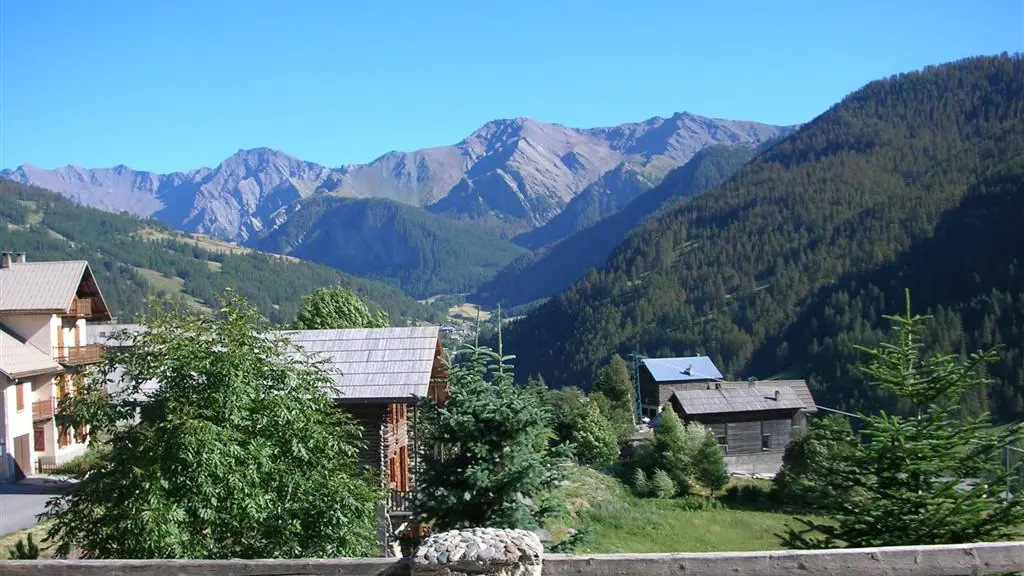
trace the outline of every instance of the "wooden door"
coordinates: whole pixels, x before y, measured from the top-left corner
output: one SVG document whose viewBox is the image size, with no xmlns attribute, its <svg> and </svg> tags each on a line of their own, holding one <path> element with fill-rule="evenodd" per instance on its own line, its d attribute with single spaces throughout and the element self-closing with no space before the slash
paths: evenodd
<svg viewBox="0 0 1024 576">
<path fill-rule="evenodd" d="M 29 434 L 25 434 L 14 438 L 15 458 L 15 481 L 21 480 L 31 474 L 31 462 L 30 439 Z"/>
<path fill-rule="evenodd" d="M 44 452 L 46 448 L 45 445 L 45 427 L 39 426 L 34 428 L 34 436 L 33 440 L 34 450 L 38 452 Z"/>
</svg>

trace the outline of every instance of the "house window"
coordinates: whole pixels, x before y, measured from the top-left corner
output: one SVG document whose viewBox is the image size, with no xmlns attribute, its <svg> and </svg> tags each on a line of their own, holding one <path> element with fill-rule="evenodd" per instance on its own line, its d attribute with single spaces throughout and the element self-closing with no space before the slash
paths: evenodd
<svg viewBox="0 0 1024 576">
<path fill-rule="evenodd" d="M 65 426 L 60 430 L 59 435 L 59 446 L 62 448 L 66 447 L 70 444 L 71 440 L 71 431 L 70 427 Z"/>
<path fill-rule="evenodd" d="M 16 404 L 16 411 L 19 412 L 23 411 L 25 407 L 24 388 L 24 384 L 20 382 L 15 384 Z"/>
<path fill-rule="evenodd" d="M 772 446 L 771 434 L 761 434 L 761 447 L 763 451 L 770 450 Z"/>
<path fill-rule="evenodd" d="M 718 435 L 720 436 L 716 436 L 716 441 L 723 454 L 728 454 L 728 449 L 727 436 L 723 435 Z"/>
</svg>

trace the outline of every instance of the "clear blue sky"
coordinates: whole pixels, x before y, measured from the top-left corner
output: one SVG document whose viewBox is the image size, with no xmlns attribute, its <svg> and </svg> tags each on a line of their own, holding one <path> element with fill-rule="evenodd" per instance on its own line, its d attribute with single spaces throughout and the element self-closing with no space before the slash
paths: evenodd
<svg viewBox="0 0 1024 576">
<path fill-rule="evenodd" d="M 28 163 L 47 168 L 69 164 L 97 167 L 120 164 L 163 172 L 215 165 L 241 148 L 267 146 L 331 166 L 368 161 L 386 152 L 454 143 L 490 119 L 524 116 L 580 127 L 608 125 L 685 111 L 711 116 L 786 124 L 810 120 L 842 97 L 873 79 L 970 56 L 1024 51 L 1024 0 L 900 1 L 666 1 L 486 0 L 350 1 L 170 0 L 0 0 L 0 168 Z"/>
</svg>

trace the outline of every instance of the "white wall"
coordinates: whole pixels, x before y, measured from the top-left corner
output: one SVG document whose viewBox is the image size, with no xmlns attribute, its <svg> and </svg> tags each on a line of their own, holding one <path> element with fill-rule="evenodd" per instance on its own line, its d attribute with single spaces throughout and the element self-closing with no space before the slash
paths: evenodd
<svg viewBox="0 0 1024 576">
<path fill-rule="evenodd" d="M 56 332 L 60 324 L 60 319 L 54 314 L 19 314 L 17 315 L 5 315 L 0 318 L 0 323 L 2 323 L 31 344 L 43 351 L 53 354 L 53 348 L 56 344 Z"/>
<path fill-rule="evenodd" d="M 6 425 L 3 431 L 4 447 L 3 459 L 7 463 L 0 462 L 0 481 L 8 482 L 14 479 L 15 462 L 14 457 L 14 438 L 25 434 L 29 436 L 30 459 L 32 470 L 26 472 L 31 475 L 35 473 L 36 465 L 40 457 L 56 457 L 56 462 L 62 462 L 85 451 L 85 445 L 74 442 L 64 449 L 58 449 L 56 441 L 55 424 L 53 418 L 44 424 L 46 439 L 46 450 L 36 451 L 34 433 L 35 424 L 32 417 L 32 403 L 37 400 L 49 398 L 55 395 L 53 375 L 41 375 L 16 381 L 24 388 L 24 408 L 20 411 L 16 411 L 17 401 L 16 384 L 0 375 L 0 400 Z"/>
</svg>

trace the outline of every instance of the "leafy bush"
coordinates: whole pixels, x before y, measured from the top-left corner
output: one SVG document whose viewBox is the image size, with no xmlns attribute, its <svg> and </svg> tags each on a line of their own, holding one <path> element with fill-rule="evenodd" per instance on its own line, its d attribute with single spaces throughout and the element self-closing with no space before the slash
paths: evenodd
<svg viewBox="0 0 1024 576">
<path fill-rule="evenodd" d="M 38 545 L 34 541 L 31 531 L 27 536 L 25 540 L 19 539 L 12 550 L 8 553 L 12 560 L 34 560 L 38 558 L 40 553 Z"/>
<path fill-rule="evenodd" d="M 635 494 L 640 497 L 647 496 L 650 492 L 651 488 L 646 474 L 642 468 L 637 467 L 633 472 L 632 483 L 632 487 Z"/>
<path fill-rule="evenodd" d="M 653 494 L 660 499 L 666 499 L 673 498 L 676 494 L 678 490 L 677 486 L 670 476 L 664 470 L 656 469 L 653 474 L 651 484 Z"/>
<path fill-rule="evenodd" d="M 711 511 L 720 510 L 724 508 L 723 504 L 716 499 L 690 495 L 676 500 L 675 504 L 679 509 L 687 511 Z"/>
</svg>

